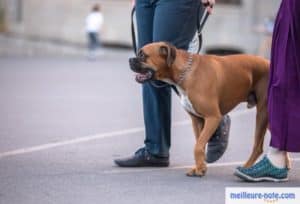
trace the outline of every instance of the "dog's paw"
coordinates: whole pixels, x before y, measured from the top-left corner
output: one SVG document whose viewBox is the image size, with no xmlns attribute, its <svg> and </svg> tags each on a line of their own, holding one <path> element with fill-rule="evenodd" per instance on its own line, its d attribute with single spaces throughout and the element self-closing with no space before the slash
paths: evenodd
<svg viewBox="0 0 300 204">
<path fill-rule="evenodd" d="M 201 169 L 196 167 L 194 168 L 193 168 L 186 173 L 187 176 L 192 177 L 200 177 L 204 176 L 206 172 L 206 168 Z"/>
</svg>

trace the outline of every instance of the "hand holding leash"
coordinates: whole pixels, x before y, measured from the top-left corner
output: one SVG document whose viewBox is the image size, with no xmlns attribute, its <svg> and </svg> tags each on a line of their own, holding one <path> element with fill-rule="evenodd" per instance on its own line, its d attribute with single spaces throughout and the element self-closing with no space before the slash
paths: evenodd
<svg viewBox="0 0 300 204">
<path fill-rule="evenodd" d="M 214 3 L 215 5 L 215 0 L 201 0 L 203 5 L 206 7 L 208 13 L 211 14 L 213 9 Z"/>
</svg>

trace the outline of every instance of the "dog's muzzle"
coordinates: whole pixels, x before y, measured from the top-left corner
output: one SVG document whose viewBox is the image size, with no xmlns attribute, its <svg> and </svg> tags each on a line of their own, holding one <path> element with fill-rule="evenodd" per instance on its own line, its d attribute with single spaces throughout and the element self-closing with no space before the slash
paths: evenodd
<svg viewBox="0 0 300 204">
<path fill-rule="evenodd" d="M 144 65 L 138 58 L 130 58 L 129 61 L 130 69 L 136 73 L 136 78 L 135 78 L 138 83 L 145 83 L 145 82 L 153 79 L 155 74 L 155 71 L 149 67 L 145 66 Z"/>
</svg>

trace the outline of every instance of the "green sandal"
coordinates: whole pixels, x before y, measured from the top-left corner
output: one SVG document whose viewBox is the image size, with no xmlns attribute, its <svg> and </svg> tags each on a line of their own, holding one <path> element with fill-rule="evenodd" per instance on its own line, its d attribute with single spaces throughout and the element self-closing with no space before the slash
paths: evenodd
<svg viewBox="0 0 300 204">
<path fill-rule="evenodd" d="M 281 168 L 275 167 L 267 157 L 266 155 L 262 160 L 255 164 L 251 167 L 250 168 L 238 167 L 235 172 L 234 175 L 242 179 L 243 180 L 253 182 L 269 181 L 278 182 L 287 181 L 288 179 L 288 168 Z"/>
</svg>

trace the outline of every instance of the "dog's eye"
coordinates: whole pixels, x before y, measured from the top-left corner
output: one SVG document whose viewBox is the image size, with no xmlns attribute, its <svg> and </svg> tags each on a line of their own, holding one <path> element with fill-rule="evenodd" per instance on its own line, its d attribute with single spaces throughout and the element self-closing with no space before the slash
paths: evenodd
<svg viewBox="0 0 300 204">
<path fill-rule="evenodd" d="M 137 56 L 142 59 L 145 59 L 145 55 L 143 51 L 141 50 L 139 51 Z"/>
</svg>

